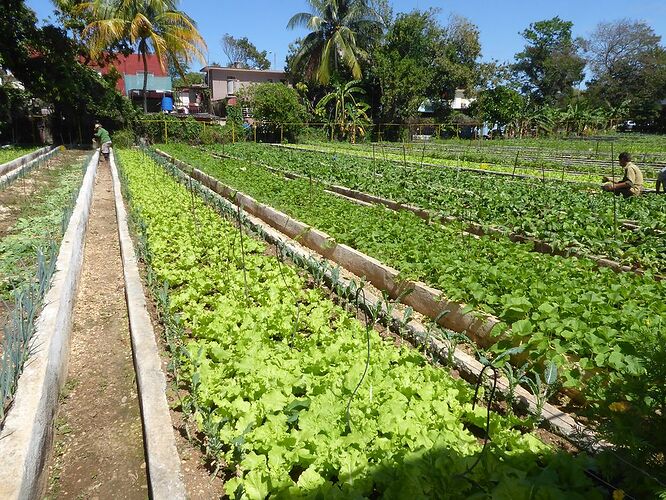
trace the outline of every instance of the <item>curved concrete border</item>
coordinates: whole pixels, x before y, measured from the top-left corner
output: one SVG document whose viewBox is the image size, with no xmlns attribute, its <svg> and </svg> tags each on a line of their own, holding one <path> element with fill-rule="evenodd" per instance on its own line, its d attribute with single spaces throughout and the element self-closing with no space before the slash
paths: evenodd
<svg viewBox="0 0 666 500">
<path fill-rule="evenodd" d="M 611 444 L 597 438 L 593 431 L 578 422 L 570 415 L 553 405 L 546 403 L 541 410 L 540 415 L 545 425 L 555 433 L 574 443 L 580 447 L 594 453 L 611 448 Z M 244 215 L 253 230 L 259 234 L 269 243 L 284 246 L 294 254 L 304 258 L 322 258 L 319 253 L 308 249 L 274 228 L 262 219 L 249 214 Z M 419 343 L 428 343 L 431 349 L 442 357 L 448 357 L 450 346 L 430 334 L 427 327 L 417 320 L 411 320 L 405 326 L 409 336 Z M 484 366 L 472 356 L 455 347 L 452 356 L 453 363 L 459 371 L 462 377 L 471 382 L 475 382 L 480 376 Z M 519 405 L 536 415 L 539 407 L 536 397 L 519 385 L 514 391 L 514 396 Z M 375 309 L 380 304 L 383 316 L 388 316 L 389 313 L 382 298 L 364 290 L 365 307 Z M 232 210 L 237 206 L 224 196 L 197 180 L 202 187 Z M 497 382 L 497 390 L 506 397 L 509 393 L 510 385 L 508 379 L 502 375 Z M 334 278 L 332 269 L 326 269 L 325 278 L 330 285 L 336 280 L 347 286 L 351 280 L 340 276 Z M 390 312 L 392 321 L 402 325 L 403 316 L 401 312 L 394 309 Z M 174 163 L 180 163 L 180 167 L 187 166 L 181 161 L 172 159 Z"/>
<path fill-rule="evenodd" d="M 0 166 L 0 186 L 4 184 L 12 181 L 16 178 L 21 175 L 21 173 L 31 168 L 36 164 L 51 157 L 56 153 L 62 150 L 62 147 L 53 148 L 45 147 L 4 164 Z"/>
<path fill-rule="evenodd" d="M 491 336 L 491 330 L 501 322 L 497 317 L 473 310 L 465 304 L 448 300 L 441 292 L 421 282 L 410 281 L 400 279 L 398 271 L 346 245 L 336 243 L 332 237 L 264 204 L 258 202 L 250 196 L 231 188 L 205 173 L 157 149 L 156 152 L 190 175 L 206 187 L 239 205 L 246 211 L 262 220 L 282 233 L 360 277 L 365 277 L 372 285 L 381 290 L 386 290 L 393 299 L 403 295 L 406 291 L 412 290 L 400 300 L 428 317 L 435 318 L 448 311 L 439 321 L 442 326 L 457 332 L 464 332 L 480 346 L 487 347 L 497 342 L 502 336 Z"/>
<path fill-rule="evenodd" d="M 13 404 L 9 411 L 0 435 L 0 499 L 26 499 L 39 498 L 45 485 L 45 466 L 52 444 L 54 419 L 57 408 L 60 390 L 66 377 L 69 352 L 73 305 L 75 301 L 83 258 L 85 239 L 99 155 L 97 151 L 89 162 L 70 221 L 61 243 L 52 284 L 44 300 L 45 305 L 36 322 L 36 330 L 31 343 L 31 354 L 19 379 Z"/>
<path fill-rule="evenodd" d="M 186 499 L 186 494 L 166 394 L 166 377 L 162 371 L 160 358 L 150 317 L 147 308 L 133 243 L 130 237 L 126 210 L 124 204 L 113 150 L 110 159 L 121 253 L 132 344 L 132 349 L 141 409 L 150 494 L 152 499 Z"/>
</svg>

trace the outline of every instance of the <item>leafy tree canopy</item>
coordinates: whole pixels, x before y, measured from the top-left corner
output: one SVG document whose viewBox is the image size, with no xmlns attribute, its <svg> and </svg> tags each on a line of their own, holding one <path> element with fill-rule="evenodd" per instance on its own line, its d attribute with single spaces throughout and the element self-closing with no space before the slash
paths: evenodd
<svg viewBox="0 0 666 500">
<path fill-rule="evenodd" d="M 228 65 L 237 64 L 242 68 L 251 69 L 255 69 L 266 70 L 270 69 L 270 62 L 267 56 L 267 51 L 259 51 L 255 45 L 246 37 L 236 38 L 227 33 L 222 38 L 221 42 L 223 50 L 228 59 Z"/>
<path fill-rule="evenodd" d="M 516 61 L 514 68 L 516 75 L 522 84 L 522 89 L 525 94 L 529 95 L 538 103 L 551 102 L 561 102 L 573 94 L 573 87 L 581 82 L 584 76 L 585 60 L 579 53 L 581 41 L 572 39 L 572 22 L 563 20 L 557 17 L 533 23 L 521 33 L 526 42 L 524 50 L 516 55 Z"/>
</svg>

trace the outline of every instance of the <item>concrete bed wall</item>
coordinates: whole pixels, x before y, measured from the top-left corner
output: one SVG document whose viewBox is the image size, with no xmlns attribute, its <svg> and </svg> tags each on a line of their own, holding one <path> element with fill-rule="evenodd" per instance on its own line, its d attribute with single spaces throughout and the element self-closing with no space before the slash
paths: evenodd
<svg viewBox="0 0 666 500">
<path fill-rule="evenodd" d="M 0 475 L 3 479 L 0 483 L 0 499 L 28 499 L 40 497 L 44 490 L 46 479 L 45 465 L 49 457 L 53 436 L 53 427 L 60 391 L 66 378 L 72 322 L 72 313 L 82 266 L 83 253 L 99 153 L 95 153 L 89 162 L 75 206 L 61 244 L 56 264 L 56 271 L 44 301 L 45 305 L 36 321 L 36 330 L 31 342 L 31 354 L 19 379 L 17 390 L 0 435 Z"/>
</svg>

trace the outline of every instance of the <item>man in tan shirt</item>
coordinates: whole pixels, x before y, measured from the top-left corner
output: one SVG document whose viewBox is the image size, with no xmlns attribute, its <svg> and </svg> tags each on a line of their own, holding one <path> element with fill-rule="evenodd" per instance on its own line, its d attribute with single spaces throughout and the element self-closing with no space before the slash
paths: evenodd
<svg viewBox="0 0 666 500">
<path fill-rule="evenodd" d="M 617 195 L 621 194 L 625 197 L 640 195 L 643 189 L 643 176 L 640 170 L 631 160 L 630 154 L 626 152 L 622 152 L 619 156 L 619 163 L 624 169 L 624 176 L 621 181 L 617 183 L 609 180 L 608 178 L 604 178 L 605 184 L 601 185 L 603 190 L 613 192 Z"/>
</svg>

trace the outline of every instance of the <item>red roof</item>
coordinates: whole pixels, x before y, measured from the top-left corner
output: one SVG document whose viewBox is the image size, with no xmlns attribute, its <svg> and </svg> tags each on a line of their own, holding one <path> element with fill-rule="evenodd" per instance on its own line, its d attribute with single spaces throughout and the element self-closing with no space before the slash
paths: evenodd
<svg viewBox="0 0 666 500">
<path fill-rule="evenodd" d="M 121 54 L 117 54 L 116 59 L 107 66 L 100 68 L 91 64 L 103 74 L 107 74 L 111 65 L 115 67 L 122 75 L 135 75 L 144 71 L 143 58 L 140 54 L 132 54 L 125 56 Z M 162 69 L 158 57 L 154 54 L 149 54 L 146 56 L 148 73 L 160 77 L 168 76 L 167 68 Z M 125 94 L 124 78 L 120 78 L 116 83 L 117 90 L 123 94 Z"/>
</svg>

